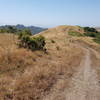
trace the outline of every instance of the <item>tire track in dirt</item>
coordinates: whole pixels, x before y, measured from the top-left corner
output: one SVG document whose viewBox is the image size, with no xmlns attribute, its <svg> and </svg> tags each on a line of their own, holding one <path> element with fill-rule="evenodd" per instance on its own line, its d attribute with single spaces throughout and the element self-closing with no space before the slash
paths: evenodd
<svg viewBox="0 0 100 100">
<path fill-rule="evenodd" d="M 84 58 L 80 65 L 80 69 L 78 71 L 74 76 L 72 79 L 71 85 L 71 89 L 70 87 L 69 91 L 66 91 L 66 100 L 100 100 L 100 94 L 99 96 L 100 92 L 100 89 L 98 81 L 97 76 L 95 69 L 92 69 L 91 64 L 92 66 L 91 57 L 90 50 L 86 49 L 85 50 L 86 53 Z"/>
<path fill-rule="evenodd" d="M 71 86 L 64 89 L 66 90 L 62 91 L 58 91 L 57 93 L 57 91 L 53 93 L 53 92 L 50 94 L 45 98 L 42 100 L 100 100 L 100 89 L 99 82 L 96 70 L 94 69 L 92 65 L 93 65 L 92 59 L 91 56 L 92 58 L 91 54 L 94 52 L 89 48 L 84 47 L 78 46 L 83 49 L 85 55 L 84 56 L 78 68 L 76 73 L 73 75 L 72 79 L 69 80 L 70 85 Z M 64 80 L 65 79 L 61 80 L 64 81 Z"/>
</svg>

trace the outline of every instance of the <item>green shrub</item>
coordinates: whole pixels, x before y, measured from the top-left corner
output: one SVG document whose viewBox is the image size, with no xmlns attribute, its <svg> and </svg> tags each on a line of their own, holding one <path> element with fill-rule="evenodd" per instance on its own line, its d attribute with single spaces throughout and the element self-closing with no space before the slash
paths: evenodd
<svg viewBox="0 0 100 100">
<path fill-rule="evenodd" d="M 46 43 L 45 42 L 45 38 L 42 36 L 41 35 L 37 37 L 31 37 L 28 35 L 23 35 L 20 39 L 19 46 L 22 47 L 30 49 L 33 51 L 36 50 L 44 50 L 44 47 Z"/>
<path fill-rule="evenodd" d="M 98 33 L 98 31 L 94 28 L 88 27 L 84 27 L 84 31 L 85 31 L 84 35 L 87 36 L 96 38 Z"/>
<path fill-rule="evenodd" d="M 20 32 L 19 33 L 19 37 L 18 38 L 20 39 L 25 36 L 31 36 L 32 34 L 30 30 L 29 29 L 25 29 Z"/>
<path fill-rule="evenodd" d="M 94 37 L 96 37 L 96 33 L 88 32 L 89 33 L 84 33 L 85 36 Z"/>
<path fill-rule="evenodd" d="M 16 28 L 12 26 L 7 26 L 9 27 L 5 30 L 9 33 L 16 33 L 17 31 L 17 29 Z"/>
<path fill-rule="evenodd" d="M 85 33 L 86 32 L 90 32 L 97 33 L 97 30 L 95 28 L 85 27 L 84 28 Z"/>
<path fill-rule="evenodd" d="M 46 43 L 45 42 L 45 38 L 44 37 L 40 35 L 41 36 L 35 37 L 30 38 L 30 41 L 28 41 L 28 48 L 32 50 L 43 50 Z"/>
<path fill-rule="evenodd" d="M 4 33 L 5 32 L 4 29 L 0 29 L 0 33 Z"/>
<path fill-rule="evenodd" d="M 19 43 L 19 47 L 29 48 L 28 47 L 28 43 L 30 40 L 30 38 L 27 34 L 26 36 L 22 36 L 20 39 Z"/>
<path fill-rule="evenodd" d="M 16 27 L 12 26 L 6 26 L 8 27 L 4 27 L 0 28 L 0 33 L 14 33 L 14 34 L 18 31 Z"/>
<path fill-rule="evenodd" d="M 93 39 L 95 42 L 100 44 L 100 33 L 99 32 L 95 35 L 97 36 Z"/>
<path fill-rule="evenodd" d="M 95 42 L 100 44 L 100 39 L 99 38 L 95 38 L 94 40 L 93 38 L 94 42 Z"/>
</svg>

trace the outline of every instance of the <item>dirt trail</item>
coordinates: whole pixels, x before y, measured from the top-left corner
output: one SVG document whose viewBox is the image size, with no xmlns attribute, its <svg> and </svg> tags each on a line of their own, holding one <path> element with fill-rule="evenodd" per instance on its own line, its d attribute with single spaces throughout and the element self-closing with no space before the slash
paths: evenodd
<svg viewBox="0 0 100 100">
<path fill-rule="evenodd" d="M 84 58 L 80 65 L 80 69 L 78 71 L 74 76 L 72 79 L 72 82 L 70 90 L 66 92 L 66 100 L 100 100 L 100 94 L 99 96 L 100 92 L 100 89 L 98 81 L 97 76 L 95 69 L 94 69 L 90 66 L 92 65 L 90 52 L 87 48 L 85 51 L 86 51 L 85 57 Z"/>
<path fill-rule="evenodd" d="M 85 54 L 79 66 L 80 66 L 79 68 L 72 78 L 72 79 L 69 80 L 70 86 L 69 88 L 65 88 L 65 90 L 63 91 L 57 91 L 59 92 L 55 91 L 53 94 L 53 92 L 48 96 L 44 99 L 42 100 L 100 100 L 100 90 L 99 81 L 97 77 L 97 73 L 93 66 L 92 67 L 93 63 L 91 57 L 92 57 L 91 54 L 94 53 L 96 55 L 94 51 L 89 48 L 83 47 L 82 48 L 81 46 L 79 47 L 83 49 Z"/>
</svg>

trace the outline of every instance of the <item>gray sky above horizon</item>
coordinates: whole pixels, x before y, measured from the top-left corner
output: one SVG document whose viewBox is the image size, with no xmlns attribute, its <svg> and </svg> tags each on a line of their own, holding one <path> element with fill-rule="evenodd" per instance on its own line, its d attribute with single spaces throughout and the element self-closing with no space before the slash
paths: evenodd
<svg viewBox="0 0 100 100">
<path fill-rule="evenodd" d="M 100 26 L 100 20 L 99 22 L 100 15 L 99 10 L 100 12 L 100 0 L 0 0 L 0 25 L 8 24 L 13 25 L 17 24 L 32 25 L 40 26 L 45 27 L 52 27 L 60 25 L 73 25 L 90 26 Z"/>
</svg>

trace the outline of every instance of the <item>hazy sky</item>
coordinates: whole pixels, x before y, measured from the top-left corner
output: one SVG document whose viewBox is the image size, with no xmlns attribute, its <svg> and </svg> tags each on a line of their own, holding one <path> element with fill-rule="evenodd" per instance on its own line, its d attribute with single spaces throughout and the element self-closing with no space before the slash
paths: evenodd
<svg viewBox="0 0 100 100">
<path fill-rule="evenodd" d="M 68 25 L 80 25 L 85 26 L 89 25 L 94 26 L 100 26 L 100 0 L 0 0 L 0 25 L 5 24 L 19 24 L 30 25 L 34 25 L 46 27 L 51 27 L 59 25 L 67 24 Z"/>
</svg>

